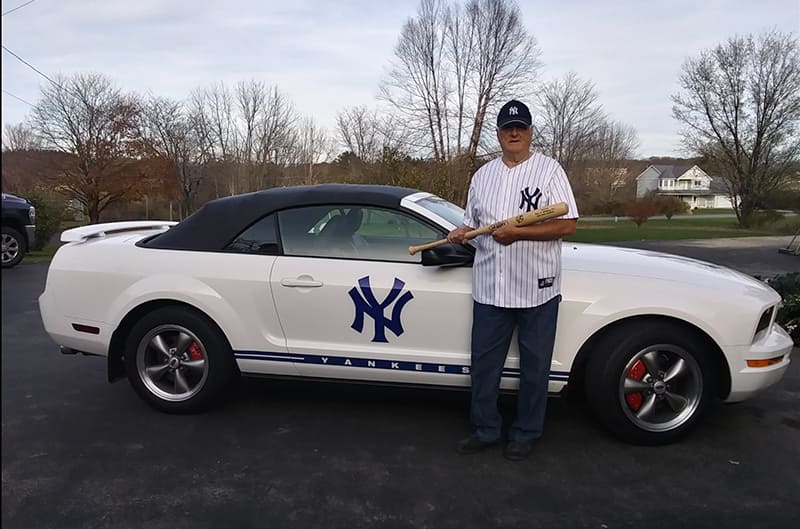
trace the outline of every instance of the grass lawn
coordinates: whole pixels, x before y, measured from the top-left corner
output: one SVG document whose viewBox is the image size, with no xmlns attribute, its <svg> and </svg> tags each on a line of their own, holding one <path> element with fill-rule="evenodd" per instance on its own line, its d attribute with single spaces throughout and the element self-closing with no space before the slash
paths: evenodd
<svg viewBox="0 0 800 529">
<path fill-rule="evenodd" d="M 638 227 L 630 219 L 622 219 L 618 222 L 579 222 L 576 233 L 564 240 L 575 242 L 594 242 L 599 243 L 638 240 L 670 240 L 735 237 L 781 235 L 792 235 L 797 229 L 797 221 L 784 219 L 772 225 L 754 229 L 740 229 L 733 218 L 699 218 L 663 220 L 651 220 Z"/>
<path fill-rule="evenodd" d="M 34 250 L 29 252 L 23 259 L 22 264 L 28 264 L 49 262 L 60 245 L 55 243 L 50 243 L 41 250 Z"/>
<path fill-rule="evenodd" d="M 729 208 L 699 208 L 694 210 L 692 214 L 696 216 L 708 215 L 713 214 L 735 214 L 734 210 Z"/>
</svg>

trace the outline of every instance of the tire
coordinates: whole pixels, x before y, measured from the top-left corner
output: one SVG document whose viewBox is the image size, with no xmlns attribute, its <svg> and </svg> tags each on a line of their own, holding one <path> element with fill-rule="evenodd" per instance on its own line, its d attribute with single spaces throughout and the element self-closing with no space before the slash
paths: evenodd
<svg viewBox="0 0 800 529">
<path fill-rule="evenodd" d="M 672 322 L 663 321 L 626 325 L 613 330 L 600 341 L 589 360 L 585 377 L 585 389 L 589 405 L 599 421 L 618 437 L 633 444 L 650 445 L 666 444 L 675 441 L 690 431 L 701 416 L 714 395 L 716 377 L 712 360 L 704 349 L 704 342 L 688 329 Z"/>
<path fill-rule="evenodd" d="M 18 231 L 14 228 L 3 226 L 2 229 L 2 268 L 10 268 L 19 264 L 27 252 L 27 245 L 25 237 Z"/>
<path fill-rule="evenodd" d="M 147 314 L 133 326 L 127 340 L 125 350 L 125 366 L 128 379 L 140 397 L 158 410 L 169 413 L 194 413 L 204 411 L 214 404 L 238 373 L 231 348 L 216 326 L 206 317 L 196 312 L 180 307 L 164 307 Z"/>
</svg>

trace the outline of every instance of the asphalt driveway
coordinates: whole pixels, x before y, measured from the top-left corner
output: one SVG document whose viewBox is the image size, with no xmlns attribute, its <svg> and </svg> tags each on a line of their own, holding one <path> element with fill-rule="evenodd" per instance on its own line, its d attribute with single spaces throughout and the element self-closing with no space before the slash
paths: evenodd
<svg viewBox="0 0 800 529">
<path fill-rule="evenodd" d="M 692 436 L 675 445 L 648 448 L 621 444 L 594 425 L 581 410 L 560 399 L 550 400 L 545 437 L 529 460 L 519 463 L 505 462 L 499 449 L 472 456 L 457 456 L 452 445 L 467 432 L 468 393 L 428 390 L 394 389 L 253 379 L 242 381 L 225 404 L 203 415 L 171 416 L 155 412 L 137 398 L 126 381 L 110 385 L 105 381 L 105 362 L 102 358 L 62 356 L 43 331 L 36 301 L 44 286 L 46 265 L 23 265 L 2 273 L 2 528 L 281 528 L 285 527 L 356 528 L 578 527 L 597 528 L 794 527 L 800 516 L 798 465 L 800 458 L 800 369 L 795 361 L 783 381 L 749 402 L 731 406 L 716 405 Z M 716 251 L 714 259 L 749 271 L 753 258 L 746 250 L 727 249 Z M 767 258 L 785 272 L 797 268 L 800 258 L 776 254 Z M 508 417 L 513 401 L 505 397 L 502 404 Z M 707 251 L 688 245 L 685 252 Z"/>
<path fill-rule="evenodd" d="M 792 236 L 775 236 L 771 237 L 752 237 L 666 241 L 634 241 L 611 243 L 613 245 L 671 253 L 723 265 L 762 278 L 766 278 L 791 272 L 800 272 L 800 256 L 783 254 L 777 250 L 787 247 L 792 239 Z"/>
</svg>

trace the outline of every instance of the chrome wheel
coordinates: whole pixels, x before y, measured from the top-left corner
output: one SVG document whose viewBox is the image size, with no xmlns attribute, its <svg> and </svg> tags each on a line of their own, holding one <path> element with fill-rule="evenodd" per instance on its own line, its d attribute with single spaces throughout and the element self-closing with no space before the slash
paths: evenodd
<svg viewBox="0 0 800 529">
<path fill-rule="evenodd" d="M 20 244 L 18 239 L 7 233 L 2 233 L 2 264 L 5 265 L 10 263 L 17 259 L 20 253 Z"/>
<path fill-rule="evenodd" d="M 144 385 L 153 395 L 170 402 L 181 402 L 189 399 L 201 391 L 208 378 L 207 352 L 201 340 L 190 329 L 174 324 L 166 324 L 154 328 L 142 337 L 136 351 L 136 366 L 139 377 Z"/>
<path fill-rule="evenodd" d="M 679 346 L 670 344 L 659 344 L 649 346 L 635 354 L 625 366 L 619 379 L 618 390 L 620 403 L 625 416 L 638 427 L 649 432 L 665 432 L 679 427 L 692 417 L 700 404 L 703 394 L 703 377 L 699 364 L 692 355 Z"/>
</svg>

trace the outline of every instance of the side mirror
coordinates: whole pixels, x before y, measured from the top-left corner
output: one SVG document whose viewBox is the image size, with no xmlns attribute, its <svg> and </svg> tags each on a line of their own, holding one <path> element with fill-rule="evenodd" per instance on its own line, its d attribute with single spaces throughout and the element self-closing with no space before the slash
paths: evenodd
<svg viewBox="0 0 800 529">
<path fill-rule="evenodd" d="M 461 266 L 471 266 L 474 259 L 474 250 L 471 246 L 467 246 L 458 244 L 446 244 L 422 251 L 422 266 L 429 266 L 452 267 Z"/>
</svg>

